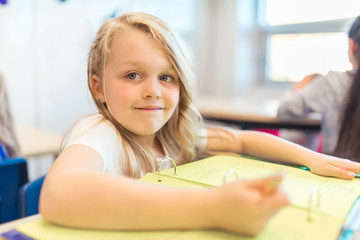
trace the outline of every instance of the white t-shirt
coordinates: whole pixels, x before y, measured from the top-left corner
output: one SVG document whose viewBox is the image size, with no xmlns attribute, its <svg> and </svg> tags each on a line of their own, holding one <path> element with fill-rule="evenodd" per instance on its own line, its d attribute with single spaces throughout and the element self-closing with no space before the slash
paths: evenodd
<svg viewBox="0 0 360 240">
<path fill-rule="evenodd" d="M 100 114 L 93 115 L 90 115 L 82 119 L 78 122 L 75 125 L 71 130 L 66 140 L 64 150 L 71 145 L 79 144 L 84 145 L 93 149 L 101 156 L 104 162 L 103 172 L 111 173 L 112 174 L 125 175 L 126 169 L 122 168 L 126 164 L 121 162 L 124 159 L 120 157 L 123 153 L 121 141 L 122 141 L 121 137 L 114 125 Z M 199 132 L 199 140 L 196 144 L 203 149 L 207 143 L 207 130 L 203 127 Z M 162 170 L 173 166 L 170 161 L 167 161 L 162 164 Z"/>
</svg>

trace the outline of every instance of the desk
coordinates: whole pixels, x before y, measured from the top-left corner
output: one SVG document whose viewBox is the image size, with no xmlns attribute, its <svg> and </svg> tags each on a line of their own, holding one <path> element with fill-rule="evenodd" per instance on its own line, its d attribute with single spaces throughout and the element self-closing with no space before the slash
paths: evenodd
<svg viewBox="0 0 360 240">
<path fill-rule="evenodd" d="M 59 151 L 62 138 L 59 134 L 29 125 L 25 124 L 15 124 L 15 128 L 21 151 L 22 156 L 26 158 L 39 156 L 44 155 L 57 155 Z"/>
<path fill-rule="evenodd" d="M 37 215 L 34 215 L 20 219 L 6 223 L 0 225 L 0 234 L 2 234 L 13 229 L 17 226 L 24 223 L 40 219 L 42 218 L 40 214 L 35 214 Z M 348 240 L 360 240 L 360 228 L 359 230 L 355 232 L 351 239 L 345 239 Z M 0 235 L 0 240 L 2 240 L 1 236 Z"/>
<path fill-rule="evenodd" d="M 41 218 L 41 215 L 39 214 L 35 214 L 37 215 L 34 215 L 27 217 L 12 221 L 6 223 L 0 224 L 0 234 L 4 233 L 13 229 L 17 226 L 23 223 L 24 223 L 39 219 Z"/>
<path fill-rule="evenodd" d="M 308 119 L 293 121 L 281 121 L 276 118 L 277 110 L 280 101 L 276 99 L 263 99 L 239 97 L 200 97 L 198 107 L 205 120 L 222 121 L 223 123 L 237 125 L 244 129 L 261 128 L 281 128 L 305 130 L 320 130 L 321 121 L 316 119 Z"/>
<path fill-rule="evenodd" d="M 354 229 L 359 232 L 360 225 L 352 224 L 352 220 L 358 221 L 360 217 L 360 201 L 356 200 L 360 192 L 360 179 L 349 181 L 332 178 L 324 178 L 298 168 L 285 165 L 271 163 L 246 157 L 239 157 L 227 155 L 219 155 L 178 166 L 174 177 L 174 168 L 161 171 L 162 182 L 158 182 L 159 176 L 156 172 L 147 174 L 139 180 L 145 183 L 166 187 L 198 188 L 199 189 L 212 188 L 223 185 L 224 177 L 230 170 L 236 169 L 240 171 L 239 180 L 252 178 L 259 175 L 272 174 L 276 171 L 287 173 L 282 186 L 291 201 L 289 206 L 285 207 L 274 216 L 260 235 L 259 239 L 280 239 L 285 240 L 294 239 L 298 235 L 297 239 L 316 239 L 333 240 L 338 239 L 339 231 L 346 221 L 347 230 Z M 222 231 L 196 230 L 150 231 L 107 231 L 85 230 L 56 226 L 47 222 L 40 218 L 36 218 L 25 224 L 23 218 L 18 226 L 15 221 L 6 226 L 5 231 L 16 227 L 16 229 L 37 239 L 119 239 L 205 239 L 220 240 L 224 239 L 239 240 L 254 240 Z M 317 200 L 318 204 L 312 204 L 314 190 L 314 186 L 324 186 L 315 189 L 319 190 Z M 348 234 L 346 240 L 350 239 L 353 235 Z M 153 215 L 154 220 L 159 216 Z M 323 197 L 320 198 L 320 191 Z M 5 228 L 0 226 L 0 230 Z M 351 208 L 350 215 L 348 213 Z M 56 238 L 49 237 L 56 236 Z"/>
</svg>

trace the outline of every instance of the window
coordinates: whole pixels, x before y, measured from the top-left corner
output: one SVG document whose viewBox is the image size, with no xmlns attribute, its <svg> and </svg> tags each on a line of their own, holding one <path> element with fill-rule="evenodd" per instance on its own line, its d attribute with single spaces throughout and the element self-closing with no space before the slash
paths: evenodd
<svg viewBox="0 0 360 240">
<path fill-rule="evenodd" d="M 343 33 L 313 33 L 311 34 L 303 33 L 301 34 L 276 34 L 269 36 L 268 54 L 269 58 L 268 62 L 267 75 L 272 81 L 282 82 L 287 81 L 292 82 L 300 80 L 306 75 L 310 73 L 318 73 L 325 74 L 330 70 L 343 71 L 350 67 L 347 58 L 347 36 Z"/>
<path fill-rule="evenodd" d="M 333 1 L 321 0 L 314 1 L 310 0 L 295 1 L 281 0 L 260 0 L 258 6 L 258 16 L 260 48 L 266 50 L 259 54 L 260 72 L 260 79 L 269 82 L 297 82 L 310 73 L 317 73 L 326 74 L 329 70 L 344 71 L 351 68 L 347 55 L 348 43 L 348 39 L 347 35 L 348 29 L 353 20 L 359 13 L 360 1 L 356 0 Z"/>
</svg>

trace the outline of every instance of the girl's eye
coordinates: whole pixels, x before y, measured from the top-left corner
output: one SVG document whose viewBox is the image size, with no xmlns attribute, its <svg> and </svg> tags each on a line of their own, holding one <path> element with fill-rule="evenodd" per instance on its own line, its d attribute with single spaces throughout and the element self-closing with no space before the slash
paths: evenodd
<svg viewBox="0 0 360 240">
<path fill-rule="evenodd" d="M 169 82 L 174 79 L 170 76 L 168 75 L 162 75 L 160 78 L 161 81 Z"/>
<path fill-rule="evenodd" d="M 139 74 L 135 73 L 129 73 L 126 77 L 129 79 L 134 80 L 139 78 Z"/>
</svg>

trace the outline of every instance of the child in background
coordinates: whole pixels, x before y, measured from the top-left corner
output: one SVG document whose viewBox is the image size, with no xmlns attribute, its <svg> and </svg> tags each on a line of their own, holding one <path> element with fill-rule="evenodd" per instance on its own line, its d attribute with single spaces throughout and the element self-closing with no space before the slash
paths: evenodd
<svg viewBox="0 0 360 240">
<path fill-rule="evenodd" d="M 0 74 L 0 149 L 1 153 L 0 154 L 0 160 L 4 158 L 12 158 L 20 156 L 20 149 L 15 132 L 13 124 L 13 118 L 10 109 L 10 104 L 8 99 L 5 81 Z"/>
<path fill-rule="evenodd" d="M 343 108 L 340 120 L 340 129 L 339 136 L 333 155 L 350 159 L 357 162 L 360 162 L 360 96 L 359 92 L 360 86 L 360 68 L 358 68 L 351 86 Z M 360 54 L 357 54 L 358 62 L 360 62 Z"/>
<path fill-rule="evenodd" d="M 322 152 L 322 136 L 320 132 L 311 130 L 282 129 L 279 129 L 278 136 L 282 138 L 300 145 L 315 151 Z M 303 87 L 304 88 L 308 87 L 311 83 L 318 80 L 323 78 L 323 75 L 317 73 L 313 73 L 306 76 L 298 83 L 293 84 L 291 91 L 286 92 L 286 93 L 283 97 L 280 105 L 278 114 L 278 118 L 282 119 L 284 118 L 282 110 L 284 108 L 284 104 L 287 100 L 292 98 L 294 94 L 297 94 L 296 91 L 304 91 Z M 309 113 L 309 115 L 303 117 L 308 118 L 314 119 L 315 118 L 319 118 L 320 116 L 313 113 Z"/>
<path fill-rule="evenodd" d="M 224 152 L 241 153 L 273 161 L 291 163 L 306 166 L 315 174 L 351 179 L 360 171 L 360 164 L 343 159 L 320 154 L 267 134 L 250 131 L 231 130 L 223 128 L 206 128 L 201 126 L 201 117 L 195 105 L 197 90 L 197 80 L 193 71 L 189 54 L 179 38 L 165 23 L 156 17 L 145 13 L 128 13 L 106 22 L 99 30 L 89 52 L 88 65 L 88 86 L 100 114 L 87 116 L 75 124 L 66 138 L 64 149 L 52 166 L 44 182 L 40 198 L 40 212 L 45 219 L 56 224 L 79 228 L 110 230 L 200 229 L 217 228 L 245 235 L 256 235 L 262 230 L 271 217 L 288 204 L 288 199 L 279 186 L 281 175 L 254 180 L 233 182 L 215 189 L 189 189 L 167 188 L 136 181 L 144 174 L 155 171 L 159 160 L 167 156 L 172 158 L 178 165 L 190 162 L 209 152 Z"/>
<path fill-rule="evenodd" d="M 348 33 L 349 41 L 348 57 L 354 69 L 344 72 L 340 72 L 330 71 L 325 77 L 318 77 L 305 86 L 290 94 L 283 98 L 279 106 L 278 113 L 278 118 L 281 120 L 292 120 L 305 119 L 311 113 L 316 113 L 321 114 L 322 124 L 321 131 L 323 142 L 322 151 L 327 154 L 332 154 L 335 148 L 339 135 L 341 114 L 346 96 L 347 96 L 359 64 L 358 57 L 360 54 L 360 16 L 358 16 L 353 23 Z"/>
</svg>

